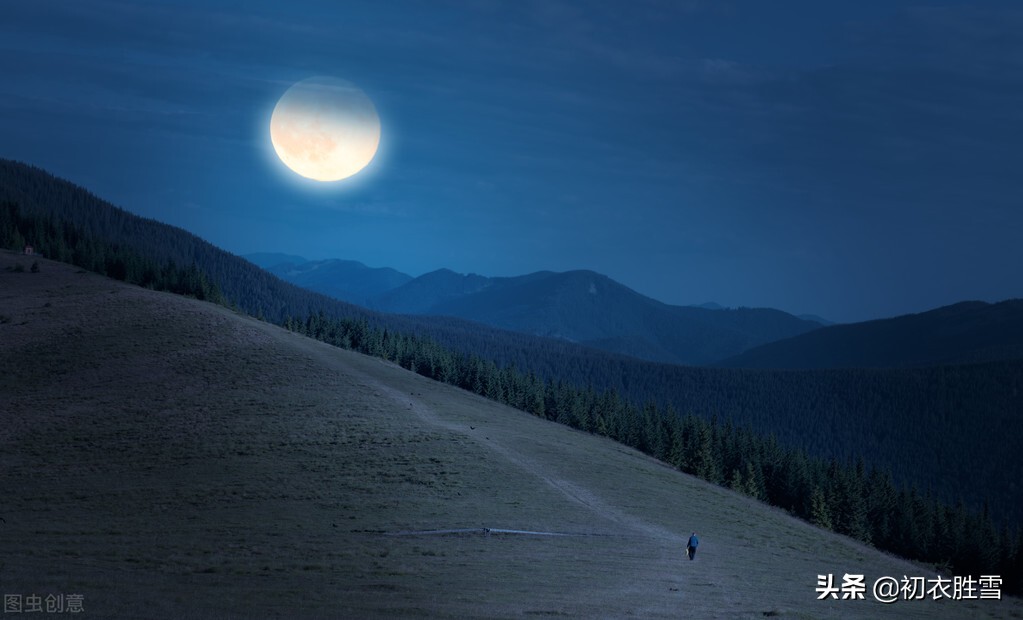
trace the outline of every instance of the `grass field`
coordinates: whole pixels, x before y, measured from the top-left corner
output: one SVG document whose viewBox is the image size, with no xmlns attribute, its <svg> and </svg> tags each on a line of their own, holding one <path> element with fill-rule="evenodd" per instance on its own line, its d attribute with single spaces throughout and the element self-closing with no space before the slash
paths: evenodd
<svg viewBox="0 0 1023 620">
<path fill-rule="evenodd" d="M 218 618 L 223 617 L 710 617 L 732 618 L 1023 617 L 1020 601 L 904 601 L 885 606 L 871 599 L 816 601 L 817 574 L 864 574 L 868 583 L 881 576 L 935 576 L 929 571 L 792 519 L 787 514 L 690 477 L 618 444 L 554 424 L 412 374 L 383 361 L 339 350 L 209 304 L 132 287 L 44 259 L 34 274 L 26 257 L 0 252 L 0 590 L 1 595 L 81 594 L 86 617 Z M 684 561 L 682 548 L 692 529 L 702 537 L 696 562 Z M 7 270 L 20 261 L 25 272 Z"/>
</svg>

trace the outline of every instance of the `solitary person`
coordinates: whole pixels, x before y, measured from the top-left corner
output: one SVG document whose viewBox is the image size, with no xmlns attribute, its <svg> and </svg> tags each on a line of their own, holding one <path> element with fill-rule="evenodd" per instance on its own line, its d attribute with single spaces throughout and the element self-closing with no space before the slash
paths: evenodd
<svg viewBox="0 0 1023 620">
<path fill-rule="evenodd" d="M 694 560 L 697 549 L 699 542 L 696 532 L 692 532 L 692 534 L 689 539 L 687 545 L 686 549 L 688 557 L 690 561 Z"/>
</svg>

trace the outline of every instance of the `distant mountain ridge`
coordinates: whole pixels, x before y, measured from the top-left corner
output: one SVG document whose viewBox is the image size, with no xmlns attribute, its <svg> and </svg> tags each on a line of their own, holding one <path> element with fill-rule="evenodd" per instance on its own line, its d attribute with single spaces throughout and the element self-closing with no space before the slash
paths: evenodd
<svg viewBox="0 0 1023 620">
<path fill-rule="evenodd" d="M 972 363 L 1011 359 L 1023 359 L 1023 299 L 1014 299 L 992 304 L 978 301 L 963 302 L 916 314 L 851 324 L 828 326 L 815 331 L 759 346 L 722 362 L 720 366 L 751 368 L 797 368 L 802 369 L 896 367 Z"/>
<path fill-rule="evenodd" d="M 489 277 L 441 269 L 413 278 L 392 270 L 373 270 L 355 261 L 319 261 L 295 265 L 288 263 L 268 267 L 269 271 L 297 285 L 387 313 L 457 317 L 516 332 L 561 339 L 620 354 L 661 362 L 695 365 L 712 363 L 761 344 L 810 331 L 822 325 L 771 309 L 726 309 L 715 304 L 702 307 L 669 305 L 644 296 L 602 274 L 584 270 L 564 272 L 543 271 L 516 277 Z"/>
</svg>

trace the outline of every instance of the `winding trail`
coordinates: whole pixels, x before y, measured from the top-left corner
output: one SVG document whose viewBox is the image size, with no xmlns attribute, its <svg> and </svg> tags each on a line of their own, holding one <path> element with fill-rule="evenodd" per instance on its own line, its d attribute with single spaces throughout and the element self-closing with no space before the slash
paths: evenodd
<svg viewBox="0 0 1023 620">
<path fill-rule="evenodd" d="M 413 395 L 407 394 L 359 370 L 348 367 L 346 371 L 365 385 L 385 395 L 399 405 L 407 403 L 410 409 L 424 422 L 434 427 L 469 438 L 485 449 L 495 453 L 524 472 L 539 479 L 572 501 L 584 506 L 599 516 L 615 523 L 625 529 L 648 537 L 662 539 L 669 543 L 681 543 L 684 539 L 680 535 L 625 512 L 607 503 L 590 490 L 573 481 L 549 474 L 541 464 L 494 439 L 482 438 L 465 424 L 446 420 L 438 411 Z M 330 363 L 329 356 L 324 356 L 324 363 Z"/>
<path fill-rule="evenodd" d="M 675 617 L 677 605 L 683 608 L 693 595 L 693 588 L 683 584 L 679 570 L 681 559 L 678 549 L 683 548 L 688 538 L 649 522 L 610 504 L 581 483 L 551 474 L 541 463 L 502 443 L 499 434 L 482 435 L 467 424 L 445 419 L 441 413 L 414 394 L 408 394 L 354 368 L 348 367 L 345 371 L 360 382 L 386 396 L 397 405 L 406 407 L 428 425 L 468 438 L 485 449 L 497 455 L 527 475 L 537 478 L 570 501 L 583 506 L 596 516 L 616 524 L 620 529 L 616 531 L 591 534 L 596 536 L 639 537 L 653 540 L 661 551 L 649 558 L 644 573 L 623 577 L 616 591 L 604 593 L 610 599 L 624 598 L 634 602 L 633 614 L 643 617 Z M 727 592 L 716 584 L 721 577 L 713 563 L 702 563 L 700 592 L 704 598 L 703 603 L 723 605 Z M 549 533 L 522 532 L 541 535 Z M 666 610 L 665 594 L 669 600 Z"/>
</svg>

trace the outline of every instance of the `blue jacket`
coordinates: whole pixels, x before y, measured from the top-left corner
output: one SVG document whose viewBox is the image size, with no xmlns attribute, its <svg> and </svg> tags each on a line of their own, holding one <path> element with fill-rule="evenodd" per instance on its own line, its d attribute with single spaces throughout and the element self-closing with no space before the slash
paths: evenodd
<svg viewBox="0 0 1023 620">
<path fill-rule="evenodd" d="M 697 537 L 694 535 L 689 538 L 688 545 L 688 547 L 694 548 L 698 547 L 699 542 Z"/>
</svg>

